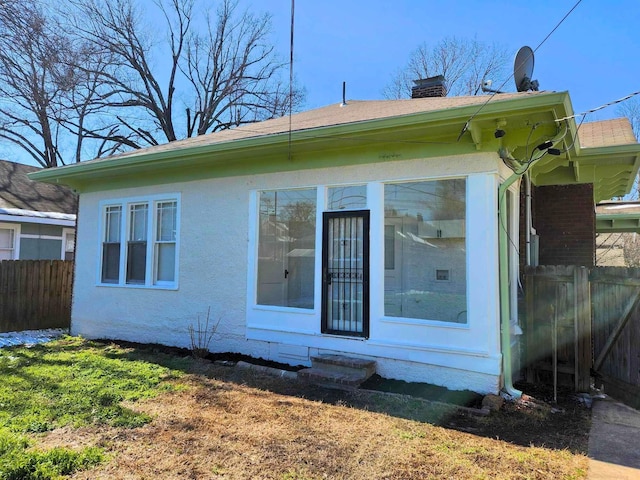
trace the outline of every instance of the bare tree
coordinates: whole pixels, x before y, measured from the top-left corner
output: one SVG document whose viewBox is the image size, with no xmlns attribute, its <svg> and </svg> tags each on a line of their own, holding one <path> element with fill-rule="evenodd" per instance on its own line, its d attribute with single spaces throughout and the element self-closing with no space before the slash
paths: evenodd
<svg viewBox="0 0 640 480">
<path fill-rule="evenodd" d="M 162 26 L 147 24 L 136 0 L 71 0 L 77 10 L 71 23 L 80 40 L 92 45 L 93 49 L 109 55 L 110 59 L 105 69 L 86 71 L 103 81 L 100 104 L 104 110 L 112 113 L 117 121 L 96 130 L 89 125 L 76 127 L 89 137 L 136 148 L 163 143 L 216 131 L 282 114 L 282 105 L 301 100 L 299 96 L 289 100 L 287 91 L 278 77 L 285 65 L 278 60 L 268 40 L 270 29 L 270 17 L 239 10 L 236 0 L 223 0 L 215 13 L 208 12 L 195 0 L 158 0 L 154 2 Z"/>
<path fill-rule="evenodd" d="M 425 43 L 421 45 L 410 55 L 409 60 L 405 67 L 398 71 L 383 91 L 384 98 L 393 99 L 407 98 L 411 96 L 411 89 L 414 80 L 440 75 L 445 77 L 447 91 L 449 95 L 474 95 L 478 93 L 482 81 L 486 79 L 499 79 L 505 77 L 504 73 L 508 60 L 508 55 L 504 49 L 494 44 L 490 45 L 485 44 L 475 39 L 470 40 L 453 37 L 443 39 L 432 47 Z"/>
<path fill-rule="evenodd" d="M 47 17 L 35 0 L 0 0 L 0 29 L 3 33 L 0 37 L 0 138 L 12 143 L 25 151 L 37 162 L 45 168 L 65 164 L 59 146 L 61 130 L 59 121 L 63 121 L 70 112 L 64 99 L 74 87 L 75 75 L 70 65 L 72 57 L 77 55 L 71 43 L 52 20 Z M 82 137 L 77 137 L 77 150 L 81 149 Z"/>
<path fill-rule="evenodd" d="M 208 13 L 206 0 L 72 0 L 58 4 L 41 0 L 0 0 L 0 138 L 17 145 L 45 168 L 202 134 L 285 114 L 303 101 L 304 91 L 290 89 L 280 76 L 286 65 L 278 59 L 269 41 L 270 17 L 239 10 L 236 0 L 221 0 L 216 11 Z"/>
<path fill-rule="evenodd" d="M 620 104 L 616 110 L 616 114 L 627 117 L 631 123 L 636 139 L 640 139 L 640 100 L 637 96 Z"/>
<path fill-rule="evenodd" d="M 622 103 L 617 107 L 616 112 L 617 114 L 628 118 L 631 124 L 636 139 L 640 139 L 640 100 L 637 96 Z M 629 200 L 636 200 L 640 199 L 640 174 L 635 179 L 630 193 L 622 198 Z M 633 248 L 634 254 L 637 253 L 638 248 L 634 246 Z M 625 242 L 625 253 L 627 249 L 627 244 Z M 634 235 L 634 242 L 637 242 Z M 628 247 L 630 249 L 633 247 Z"/>
</svg>

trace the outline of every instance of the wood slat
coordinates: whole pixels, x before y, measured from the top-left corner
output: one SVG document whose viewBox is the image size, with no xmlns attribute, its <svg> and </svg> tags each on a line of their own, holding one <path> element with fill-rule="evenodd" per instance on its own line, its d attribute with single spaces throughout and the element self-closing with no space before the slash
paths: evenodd
<svg viewBox="0 0 640 480">
<path fill-rule="evenodd" d="M 526 344 L 528 365 L 527 380 L 543 378 L 549 381 L 550 377 L 548 370 L 555 356 L 548 352 L 552 331 L 549 322 L 550 314 L 545 312 L 552 304 L 558 323 L 558 344 L 555 355 L 560 366 L 558 370 L 566 378 L 569 368 L 573 366 L 573 387 L 579 391 L 588 391 L 591 365 L 596 371 L 598 379 L 606 378 L 609 385 L 615 382 L 640 388 L 640 268 L 598 267 L 590 268 L 563 266 L 546 266 L 527 269 L 526 287 Z M 566 326 L 572 322 L 571 340 L 567 337 Z M 570 272 L 574 276 L 570 282 L 566 277 Z M 565 293 L 564 287 L 571 288 Z"/>
<path fill-rule="evenodd" d="M 0 332 L 17 331 L 32 329 L 55 328 L 68 328 L 70 324 L 73 261 L 51 260 L 34 261 L 16 260 L 0 261 Z"/>
</svg>

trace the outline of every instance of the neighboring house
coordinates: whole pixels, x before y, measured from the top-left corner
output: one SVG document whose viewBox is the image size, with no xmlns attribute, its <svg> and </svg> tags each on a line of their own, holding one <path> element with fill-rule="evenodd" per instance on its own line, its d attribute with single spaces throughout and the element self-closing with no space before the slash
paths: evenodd
<svg viewBox="0 0 640 480">
<path fill-rule="evenodd" d="M 586 198 L 593 216 L 593 202 L 627 192 L 638 170 L 639 144 L 629 139 L 606 135 L 587 148 L 580 135 L 612 127 L 606 122 L 577 130 L 568 93 L 533 92 L 472 97 L 422 98 L 393 101 L 351 101 L 213 134 L 31 174 L 31 179 L 69 185 L 80 193 L 79 228 L 71 332 L 92 338 L 107 338 L 190 347 L 189 329 L 211 309 L 212 321 L 221 320 L 210 350 L 238 352 L 290 364 L 308 364 L 313 353 L 336 353 L 375 359 L 378 373 L 385 377 L 425 382 L 481 392 L 495 392 L 502 387 L 517 396 L 512 384 L 513 351 L 517 336 L 518 250 L 521 178 L 526 170 L 534 185 L 533 225 L 537 227 L 540 257 L 562 252 L 562 244 L 546 250 L 563 232 L 550 230 L 542 206 L 547 196 L 572 211 L 572 187 Z M 559 156 L 543 155 L 550 144 Z"/>
<path fill-rule="evenodd" d="M 596 205 L 596 265 L 601 266 L 640 267 L 640 208 L 640 201 L 612 201 L 610 202 L 602 202 Z"/>
<path fill-rule="evenodd" d="M 28 178 L 27 174 L 41 170 L 40 168 L 8 161 L 0 160 L 0 260 L 28 260 L 73 259 L 75 246 L 75 228 L 77 197 L 69 188 L 61 185 L 52 185 L 34 181 Z"/>
</svg>

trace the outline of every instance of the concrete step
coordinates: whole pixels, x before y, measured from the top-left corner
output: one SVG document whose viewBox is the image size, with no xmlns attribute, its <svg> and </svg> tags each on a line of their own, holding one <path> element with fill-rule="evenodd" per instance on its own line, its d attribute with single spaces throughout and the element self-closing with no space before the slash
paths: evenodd
<svg viewBox="0 0 640 480">
<path fill-rule="evenodd" d="M 331 355 L 311 356 L 312 367 L 298 371 L 298 378 L 310 383 L 337 388 L 355 388 L 357 387 L 375 373 L 376 367 L 375 361 L 338 355 Z"/>
<path fill-rule="evenodd" d="M 341 388 L 347 387 L 351 388 L 355 388 L 365 381 L 367 377 L 362 373 L 348 373 L 327 371 L 327 370 L 312 367 L 297 371 L 298 379 L 314 384 L 328 387 Z"/>
<path fill-rule="evenodd" d="M 345 355 L 331 354 L 322 354 L 324 355 L 313 356 L 311 357 L 312 367 L 326 370 L 328 371 L 349 373 L 362 372 L 367 376 L 365 377 L 368 378 L 375 373 L 376 367 L 376 362 L 372 360 L 343 356 Z"/>
</svg>

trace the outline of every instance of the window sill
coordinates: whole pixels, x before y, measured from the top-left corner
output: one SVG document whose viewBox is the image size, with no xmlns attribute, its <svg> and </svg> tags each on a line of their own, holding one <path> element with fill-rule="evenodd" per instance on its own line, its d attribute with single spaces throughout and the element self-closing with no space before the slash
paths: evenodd
<svg viewBox="0 0 640 480">
<path fill-rule="evenodd" d="M 178 284 L 155 285 L 133 284 L 126 284 L 104 283 L 97 283 L 95 287 L 119 288 L 130 289 L 134 290 L 138 289 L 155 290 L 178 290 Z"/>
<path fill-rule="evenodd" d="M 301 314 L 312 315 L 316 315 L 316 308 L 308 309 L 296 307 L 277 306 L 265 305 L 253 305 L 253 310 L 263 311 L 267 311 L 283 313 Z"/>
<path fill-rule="evenodd" d="M 408 325 L 412 325 L 430 327 L 437 327 L 459 329 L 466 330 L 470 329 L 468 323 L 456 323 L 443 321 L 422 319 L 417 319 L 401 317 L 391 317 L 385 316 L 380 319 L 381 322 L 388 323 Z"/>
</svg>

